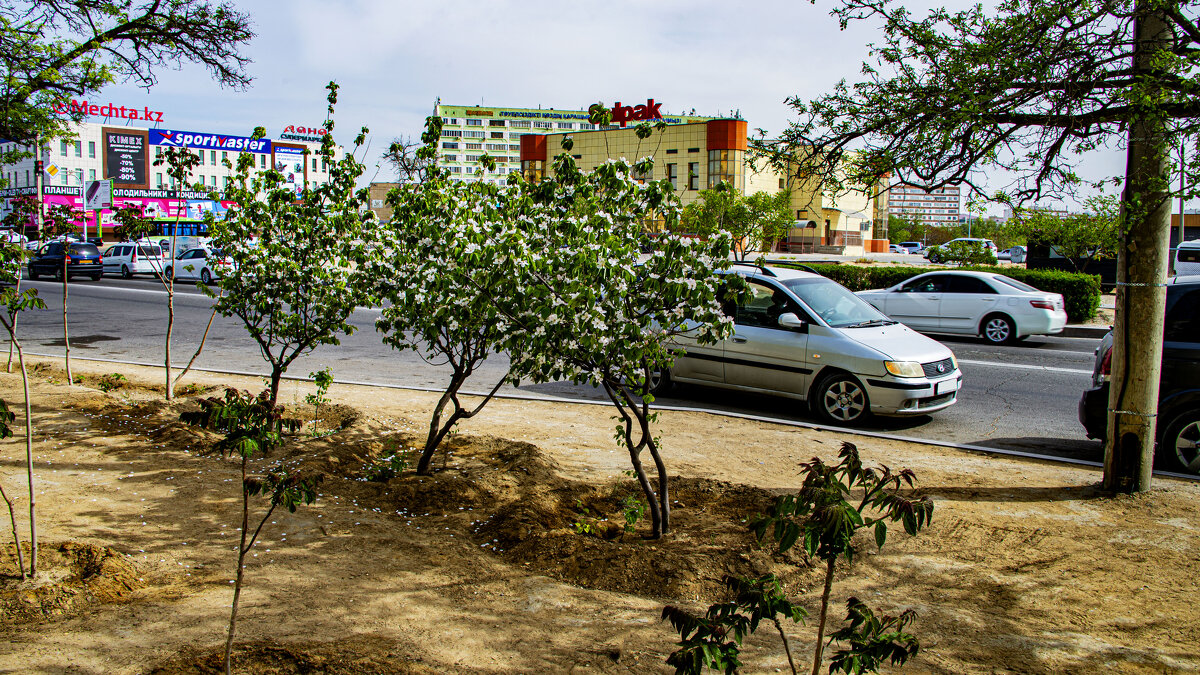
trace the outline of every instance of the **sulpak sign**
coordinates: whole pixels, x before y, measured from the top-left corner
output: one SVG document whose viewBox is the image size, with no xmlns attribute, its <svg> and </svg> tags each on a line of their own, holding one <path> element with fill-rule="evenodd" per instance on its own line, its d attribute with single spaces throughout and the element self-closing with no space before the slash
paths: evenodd
<svg viewBox="0 0 1200 675">
<path fill-rule="evenodd" d="M 650 97 L 645 105 L 623 106 L 620 101 L 615 103 L 612 110 L 612 122 L 626 128 L 628 122 L 659 120 L 663 119 L 660 109 L 663 103 L 657 103 Z"/>
</svg>

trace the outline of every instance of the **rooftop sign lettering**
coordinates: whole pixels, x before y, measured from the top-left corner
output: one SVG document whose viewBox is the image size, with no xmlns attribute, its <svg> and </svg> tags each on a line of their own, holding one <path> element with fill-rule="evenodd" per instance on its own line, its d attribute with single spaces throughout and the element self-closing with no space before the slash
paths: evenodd
<svg viewBox="0 0 1200 675">
<path fill-rule="evenodd" d="M 151 110 L 145 105 L 141 110 L 134 107 L 117 106 L 111 103 L 103 105 L 93 104 L 86 100 L 81 102 L 71 98 L 70 103 L 62 102 L 57 103 L 52 106 L 53 113 L 65 115 L 76 114 L 88 116 L 112 117 L 136 121 L 163 122 L 163 112 Z"/>
</svg>

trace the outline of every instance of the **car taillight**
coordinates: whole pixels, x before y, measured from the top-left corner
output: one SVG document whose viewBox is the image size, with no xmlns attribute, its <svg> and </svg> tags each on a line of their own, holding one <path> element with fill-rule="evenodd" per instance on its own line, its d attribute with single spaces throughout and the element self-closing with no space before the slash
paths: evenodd
<svg viewBox="0 0 1200 675">
<path fill-rule="evenodd" d="M 1047 300 L 1031 300 L 1030 303 L 1035 308 L 1050 310 L 1054 310 L 1054 302 Z"/>
<path fill-rule="evenodd" d="M 1113 351 L 1111 346 L 1106 349 L 1106 350 L 1100 361 L 1097 373 L 1101 381 L 1107 381 L 1111 374 L 1112 352 Z"/>
<path fill-rule="evenodd" d="M 65 257 L 65 261 L 68 265 L 69 264 L 73 261 L 72 260 L 71 256 L 67 255 Z"/>
</svg>

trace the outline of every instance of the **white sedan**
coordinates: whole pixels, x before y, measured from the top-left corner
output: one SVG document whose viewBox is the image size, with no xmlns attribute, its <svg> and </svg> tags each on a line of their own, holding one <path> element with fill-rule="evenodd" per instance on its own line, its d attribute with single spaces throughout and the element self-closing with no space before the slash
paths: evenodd
<svg viewBox="0 0 1200 675">
<path fill-rule="evenodd" d="M 211 284 L 232 268 L 232 261 L 223 255 L 220 250 L 202 246 L 177 253 L 176 258 L 165 268 L 164 273 L 169 279 L 172 275 L 179 279 L 194 279 L 206 285 Z"/>
<path fill-rule="evenodd" d="M 1063 298 L 1060 294 L 1044 292 L 1004 275 L 986 272 L 960 271 L 940 271 L 918 275 L 890 288 L 858 292 L 859 296 L 890 317 L 917 331 L 981 336 L 988 341 L 997 344 L 1009 343 L 1032 335 L 1061 333 L 1068 321 Z"/>
</svg>

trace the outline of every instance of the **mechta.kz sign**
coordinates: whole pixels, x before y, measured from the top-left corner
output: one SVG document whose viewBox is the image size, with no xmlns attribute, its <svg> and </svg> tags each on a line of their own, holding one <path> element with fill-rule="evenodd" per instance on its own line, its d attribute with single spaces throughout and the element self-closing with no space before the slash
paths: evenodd
<svg viewBox="0 0 1200 675">
<path fill-rule="evenodd" d="M 191 149 L 207 149 L 268 154 L 272 148 L 270 139 L 254 139 L 247 137 L 169 130 L 149 129 L 150 145 L 156 146 L 187 147 Z"/>
<path fill-rule="evenodd" d="M 116 118 L 137 121 L 163 122 L 163 113 L 159 111 L 154 111 L 145 106 L 141 110 L 134 107 L 119 106 L 109 103 L 103 105 L 93 104 L 86 100 L 81 102 L 71 98 L 70 103 L 64 102 L 55 103 L 52 107 L 53 112 L 60 114 L 78 114 L 86 116 L 96 116 L 108 118 Z"/>
</svg>

